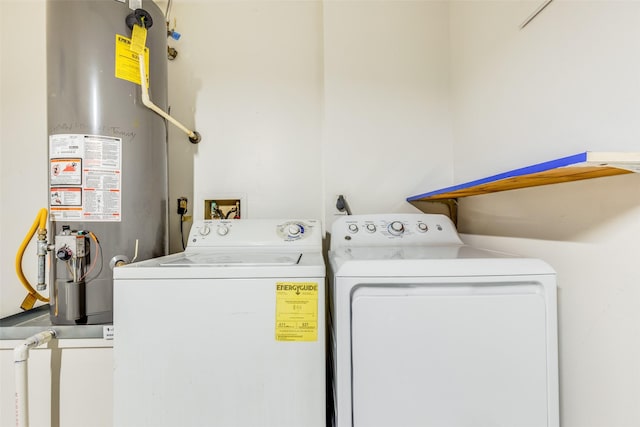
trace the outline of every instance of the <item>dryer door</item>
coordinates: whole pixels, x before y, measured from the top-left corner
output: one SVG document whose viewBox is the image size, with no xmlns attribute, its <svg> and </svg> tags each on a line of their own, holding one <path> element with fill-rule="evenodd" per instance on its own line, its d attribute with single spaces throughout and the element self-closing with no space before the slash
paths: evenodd
<svg viewBox="0 0 640 427">
<path fill-rule="evenodd" d="M 352 402 L 354 426 L 436 426 L 459 427 L 498 426 L 539 427 L 548 425 L 547 309 L 542 285 L 534 282 L 490 283 L 392 284 L 360 285 L 352 294 Z"/>
</svg>

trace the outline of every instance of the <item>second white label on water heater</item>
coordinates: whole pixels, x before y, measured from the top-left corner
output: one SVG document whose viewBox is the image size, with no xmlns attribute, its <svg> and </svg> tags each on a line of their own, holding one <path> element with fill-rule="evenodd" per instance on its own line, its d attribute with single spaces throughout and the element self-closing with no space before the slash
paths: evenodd
<svg viewBox="0 0 640 427">
<path fill-rule="evenodd" d="M 54 221 L 82 221 L 117 222 L 121 221 L 121 185 L 122 139 L 107 136 L 76 134 L 59 134 L 49 136 L 49 149 L 50 215 Z"/>
</svg>

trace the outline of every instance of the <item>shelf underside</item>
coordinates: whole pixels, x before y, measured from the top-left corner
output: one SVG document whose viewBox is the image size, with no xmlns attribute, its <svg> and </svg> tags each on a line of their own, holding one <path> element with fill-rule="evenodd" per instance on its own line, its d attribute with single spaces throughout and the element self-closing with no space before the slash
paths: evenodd
<svg viewBox="0 0 640 427">
<path fill-rule="evenodd" d="M 546 185 L 589 179 L 624 174 L 633 173 L 632 171 L 613 167 L 565 167 L 567 168 L 557 169 L 515 177 L 500 180 L 444 193 L 438 194 L 423 198 L 417 200 L 439 200 L 472 196 L 523 188 Z"/>
<path fill-rule="evenodd" d="M 521 168 L 462 184 L 437 190 L 407 198 L 407 201 L 414 203 L 424 201 L 440 201 L 523 188 L 569 182 L 588 179 L 640 172 L 640 153 L 607 153 L 585 152 L 574 155 Z"/>
</svg>

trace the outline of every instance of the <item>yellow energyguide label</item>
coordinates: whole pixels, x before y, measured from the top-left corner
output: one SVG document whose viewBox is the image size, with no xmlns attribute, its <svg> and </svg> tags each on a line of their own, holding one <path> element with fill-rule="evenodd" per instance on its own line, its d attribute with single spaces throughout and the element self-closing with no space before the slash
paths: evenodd
<svg viewBox="0 0 640 427">
<path fill-rule="evenodd" d="M 314 282 L 276 282 L 276 314 L 275 337 L 277 341 L 317 341 L 318 337 L 318 283 Z"/>
<path fill-rule="evenodd" d="M 116 34 L 115 39 L 115 77 L 140 85 L 140 70 L 138 53 L 131 50 L 132 43 L 130 39 L 124 36 Z M 145 71 L 147 82 L 149 82 L 149 49 L 145 47 L 144 49 L 145 65 Z"/>
</svg>

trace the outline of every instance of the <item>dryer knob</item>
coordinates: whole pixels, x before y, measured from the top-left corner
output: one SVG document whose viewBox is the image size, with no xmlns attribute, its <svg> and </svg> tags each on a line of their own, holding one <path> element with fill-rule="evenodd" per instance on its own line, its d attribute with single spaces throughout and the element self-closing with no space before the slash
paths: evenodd
<svg viewBox="0 0 640 427">
<path fill-rule="evenodd" d="M 229 230 L 228 226 L 222 225 L 217 228 L 217 234 L 221 236 L 224 236 L 228 234 Z"/>
<path fill-rule="evenodd" d="M 210 229 L 207 225 L 203 225 L 199 230 L 199 234 L 203 236 L 205 236 L 209 234 L 210 233 Z"/>
<path fill-rule="evenodd" d="M 352 223 L 353 224 L 349 224 L 348 227 L 349 232 L 353 233 L 357 233 L 359 229 L 357 225 Z"/>
<path fill-rule="evenodd" d="M 403 234 L 405 230 L 404 227 L 403 223 L 399 221 L 394 221 L 388 226 L 388 230 L 391 234 L 395 235 L 399 235 Z"/>
<path fill-rule="evenodd" d="M 376 226 L 373 224 L 367 224 L 366 226 L 366 230 L 371 233 L 374 233 L 376 230 Z"/>
<path fill-rule="evenodd" d="M 428 227 L 426 223 L 418 223 L 417 228 L 418 226 L 418 231 L 423 232 L 424 232 L 428 231 Z"/>
<path fill-rule="evenodd" d="M 288 228 L 288 234 L 291 236 L 298 236 L 301 232 L 302 231 L 300 225 L 296 224 L 290 224 Z"/>
</svg>

